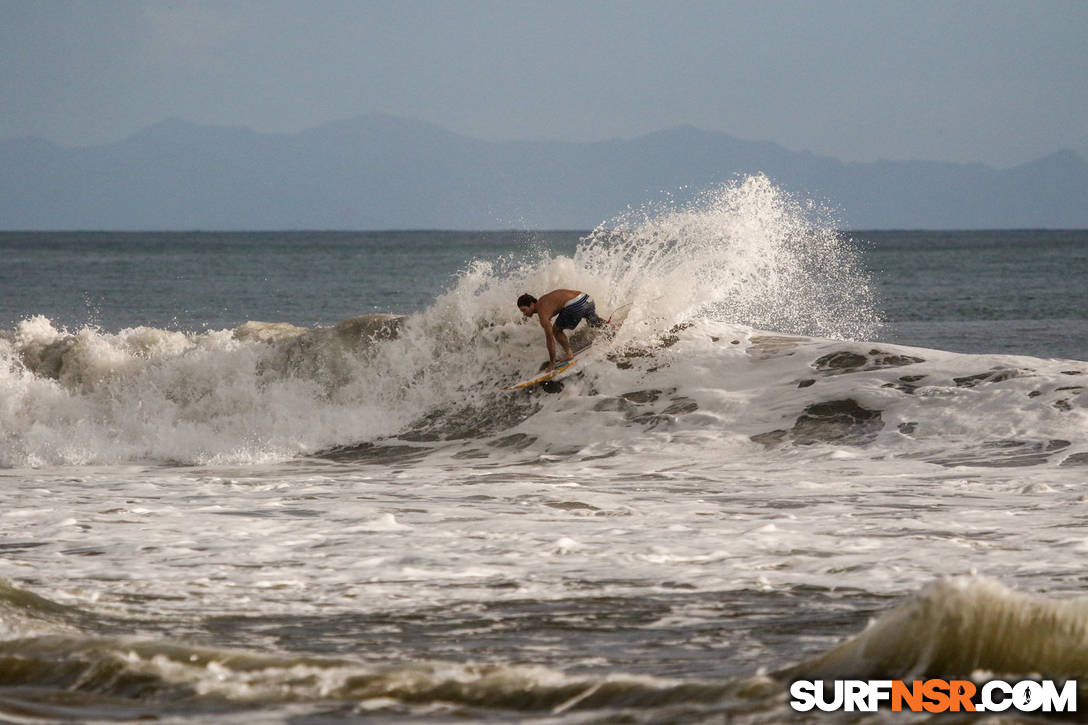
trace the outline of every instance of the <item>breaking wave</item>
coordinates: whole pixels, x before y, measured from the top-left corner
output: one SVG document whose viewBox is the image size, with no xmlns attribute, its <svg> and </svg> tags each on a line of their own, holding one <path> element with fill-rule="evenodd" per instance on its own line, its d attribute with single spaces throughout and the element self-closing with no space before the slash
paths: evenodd
<svg viewBox="0 0 1088 725">
<path fill-rule="evenodd" d="M 1031 596 L 1011 590 L 995 580 L 981 577 L 963 577 L 936 581 L 875 621 L 863 632 L 821 656 L 780 672 L 778 676 L 784 679 L 916 679 L 972 675 L 1017 678 L 1036 676 L 1057 679 L 1088 677 L 1088 599 L 1057 600 Z"/>
<path fill-rule="evenodd" d="M 563 406 L 582 409 L 590 427 L 709 431 L 746 445 L 888 444 L 898 453 L 949 463 L 957 455 L 938 440 L 957 437 L 977 448 L 961 451 L 963 463 L 989 460 L 1078 463 L 1085 454 L 1083 376 L 1084 366 L 1050 361 L 929 353 L 851 342 L 871 338 L 879 324 L 876 303 L 853 244 L 815 211 L 757 175 L 718 189 L 685 208 L 634 212 L 590 233 L 570 258 L 537 252 L 469 265 L 427 310 L 408 316 L 366 314 L 331 327 L 307 329 L 271 322 L 249 322 L 233 330 L 182 332 L 151 328 L 61 330 L 39 315 L 0 335 L 0 466 L 142 462 L 202 464 L 270 462 L 334 451 L 364 459 L 375 443 L 489 439 L 508 449 L 550 442 L 548 416 Z M 561 287 L 585 289 L 604 313 L 631 304 L 606 363 L 584 366 L 584 373 L 542 390 L 512 394 L 499 389 L 535 369 L 544 353 L 540 328 L 522 321 L 513 302 L 519 294 Z M 935 416 L 928 409 L 942 397 L 950 414 Z M 1008 422 L 1013 413 L 1025 421 L 1018 427 Z"/>
</svg>

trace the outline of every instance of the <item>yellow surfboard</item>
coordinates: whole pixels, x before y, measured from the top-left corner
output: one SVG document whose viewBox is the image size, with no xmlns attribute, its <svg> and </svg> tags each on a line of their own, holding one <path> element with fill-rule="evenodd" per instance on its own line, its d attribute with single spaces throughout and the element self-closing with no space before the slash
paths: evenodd
<svg viewBox="0 0 1088 725">
<path fill-rule="evenodd" d="M 570 360 L 556 364 L 552 370 L 512 385 L 503 387 L 503 390 L 512 390 L 530 387 L 534 385 L 551 379 L 567 371 L 583 358 L 592 347 L 591 345 L 584 348 L 574 355 Z"/>
</svg>

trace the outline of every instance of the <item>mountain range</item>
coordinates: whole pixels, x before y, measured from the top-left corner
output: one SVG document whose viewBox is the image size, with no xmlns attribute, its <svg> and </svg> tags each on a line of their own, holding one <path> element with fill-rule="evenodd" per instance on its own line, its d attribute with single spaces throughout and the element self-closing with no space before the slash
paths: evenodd
<svg viewBox="0 0 1088 725">
<path fill-rule="evenodd" d="M 798 197 L 832 207 L 842 227 L 856 229 L 1088 228 L 1088 163 L 1073 151 L 1063 151 L 1011 169 L 997 169 L 981 164 L 907 161 L 854 163 L 686 126 L 629 139 L 582 143 L 546 141 L 489 142 L 460 135 L 430 123 L 379 114 L 370 114 L 292 134 L 271 134 L 167 120 L 117 143 L 90 147 L 63 147 L 35 137 L 0 141 L 0 228 L 26 230 L 107 229 L 113 230 L 378 229 L 589 229 L 627 209 L 670 196 L 676 201 L 744 174 L 762 173 Z"/>
</svg>

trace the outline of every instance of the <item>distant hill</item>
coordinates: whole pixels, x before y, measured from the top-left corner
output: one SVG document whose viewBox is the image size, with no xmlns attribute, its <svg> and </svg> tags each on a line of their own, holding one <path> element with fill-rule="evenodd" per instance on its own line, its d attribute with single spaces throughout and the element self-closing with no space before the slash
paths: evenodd
<svg viewBox="0 0 1088 725">
<path fill-rule="evenodd" d="M 68 149 L 34 138 L 0 141 L 0 229 L 407 229 L 591 228 L 625 210 L 670 193 L 678 199 L 741 174 L 764 172 L 781 187 L 838 209 L 843 226 L 857 228 L 1088 228 L 1088 163 L 1074 152 L 1063 151 L 1022 166 L 999 170 L 982 165 L 929 162 L 851 163 L 685 126 L 630 139 L 590 143 L 524 142 L 493 143 L 461 136 L 432 124 L 375 113 L 286 136 L 198 125 L 176 120 L 162 122 L 113 145 Z"/>
</svg>

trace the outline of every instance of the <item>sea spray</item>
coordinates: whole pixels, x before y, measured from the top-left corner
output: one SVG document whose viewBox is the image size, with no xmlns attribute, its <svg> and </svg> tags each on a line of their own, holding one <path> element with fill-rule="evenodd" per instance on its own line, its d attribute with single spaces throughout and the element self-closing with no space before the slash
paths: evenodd
<svg viewBox="0 0 1088 725">
<path fill-rule="evenodd" d="M 590 271 L 614 301 L 636 300 L 635 321 L 655 319 L 657 328 L 702 316 L 782 332 L 843 339 L 869 339 L 880 324 L 875 296 L 856 247 L 836 230 L 828 213 L 815 204 L 802 202 L 772 184 L 766 176 L 756 175 L 706 191 L 684 207 L 640 209 L 601 226 L 588 236 L 576 255 L 580 267 Z"/>
</svg>

